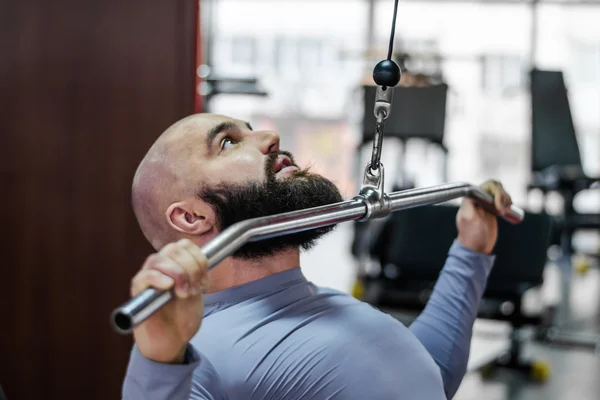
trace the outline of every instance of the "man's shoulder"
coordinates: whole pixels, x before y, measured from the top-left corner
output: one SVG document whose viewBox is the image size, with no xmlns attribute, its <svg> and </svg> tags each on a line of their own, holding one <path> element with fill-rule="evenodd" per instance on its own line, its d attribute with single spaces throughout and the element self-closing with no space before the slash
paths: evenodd
<svg viewBox="0 0 600 400">
<path fill-rule="evenodd" d="M 337 296 L 341 296 L 352 297 L 348 293 L 338 289 L 331 288 L 331 287 L 315 285 L 313 284 L 318 294 L 328 294 Z"/>
<path fill-rule="evenodd" d="M 359 305 L 372 307 L 366 303 L 356 298 L 347 292 L 329 287 L 323 286 L 315 286 L 315 299 L 325 299 L 332 302 L 337 305 Z"/>
</svg>

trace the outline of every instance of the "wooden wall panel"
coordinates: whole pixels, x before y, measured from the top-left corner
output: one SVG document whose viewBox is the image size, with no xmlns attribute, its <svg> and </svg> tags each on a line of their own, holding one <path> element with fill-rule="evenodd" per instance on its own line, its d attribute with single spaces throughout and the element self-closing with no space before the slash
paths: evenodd
<svg viewBox="0 0 600 400">
<path fill-rule="evenodd" d="M 197 6 L 194 0 L 160 1 L 139 0 L 103 1 L 79 0 L 23 0 L 0 2 L 0 197 L 1 254 L 0 297 L 0 383 L 9 399 L 118 399 L 132 338 L 113 333 L 108 322 L 110 311 L 128 297 L 129 281 L 151 250 L 138 228 L 130 204 L 130 185 L 135 168 L 152 142 L 169 124 L 194 111 Z"/>
</svg>

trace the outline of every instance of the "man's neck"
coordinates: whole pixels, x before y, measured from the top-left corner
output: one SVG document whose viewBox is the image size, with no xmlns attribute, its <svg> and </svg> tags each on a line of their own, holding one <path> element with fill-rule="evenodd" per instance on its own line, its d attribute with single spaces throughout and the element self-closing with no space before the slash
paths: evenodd
<svg viewBox="0 0 600 400">
<path fill-rule="evenodd" d="M 216 267 L 210 271 L 210 285 L 208 293 L 220 291 L 233 287 L 238 286 L 278 273 L 298 267 L 300 262 L 300 253 L 299 249 L 295 248 L 278 253 L 273 256 L 263 258 L 259 260 L 243 260 L 230 257 L 224 260 Z"/>
</svg>

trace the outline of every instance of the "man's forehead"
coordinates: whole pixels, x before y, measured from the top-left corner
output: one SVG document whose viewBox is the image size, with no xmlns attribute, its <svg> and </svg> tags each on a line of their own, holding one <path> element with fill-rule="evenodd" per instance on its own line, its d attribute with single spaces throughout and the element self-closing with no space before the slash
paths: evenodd
<svg viewBox="0 0 600 400">
<path fill-rule="evenodd" d="M 226 124 L 230 124 L 242 128 L 249 125 L 244 121 L 229 117 L 213 114 L 196 114 L 191 116 L 187 117 L 175 124 L 167 130 L 161 139 L 169 146 L 178 144 L 182 142 L 196 141 L 206 139 L 212 130 L 219 125 Z"/>
<path fill-rule="evenodd" d="M 244 130 L 248 129 L 252 130 L 251 126 L 245 121 L 238 119 L 215 114 L 196 114 L 182 120 L 176 125 L 171 128 L 169 132 L 162 139 L 167 151 L 174 152 L 181 156 L 187 151 L 192 151 L 197 156 L 211 151 L 212 144 L 219 134 L 226 131 L 235 129 Z"/>
<path fill-rule="evenodd" d="M 216 133 L 232 129 L 252 129 L 249 123 L 239 119 L 217 115 L 211 115 L 204 118 L 199 118 L 194 121 L 189 121 L 190 123 L 183 127 L 182 131 L 184 140 L 210 140 L 216 136 Z"/>
<path fill-rule="evenodd" d="M 204 138 L 208 136 L 215 128 L 222 127 L 237 127 L 243 129 L 251 129 L 251 128 L 248 122 L 238 119 L 221 115 L 213 114 L 199 115 L 197 119 L 190 121 L 192 123 L 186 127 L 186 132 L 201 136 Z"/>
</svg>

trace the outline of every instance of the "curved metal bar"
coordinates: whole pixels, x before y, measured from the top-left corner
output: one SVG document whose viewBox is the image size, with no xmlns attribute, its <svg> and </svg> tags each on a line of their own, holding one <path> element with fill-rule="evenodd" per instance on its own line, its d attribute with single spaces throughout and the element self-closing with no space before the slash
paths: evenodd
<svg viewBox="0 0 600 400">
<path fill-rule="evenodd" d="M 473 200 L 480 206 L 493 214 L 497 214 L 494 204 L 494 197 L 479 187 L 466 183 L 450 183 L 431 187 L 412 189 L 392 193 L 388 195 L 390 204 L 389 207 L 391 211 L 399 210 L 440 203 L 462 197 L 467 196 Z M 525 217 L 525 212 L 520 208 L 513 205 L 508 213 L 501 217 L 511 223 L 516 224 L 520 223 Z"/>
<path fill-rule="evenodd" d="M 495 213 L 492 196 L 478 187 L 465 183 L 453 183 L 424 188 L 407 190 L 384 195 L 385 201 L 372 204 L 368 197 L 358 196 L 351 200 L 324 206 L 243 221 L 226 229 L 201 249 L 208 259 L 209 269 L 213 268 L 249 241 L 255 241 L 336 224 L 347 221 L 363 219 L 367 214 L 369 206 L 378 208 L 377 217 L 381 217 L 395 211 L 444 202 L 464 196 L 470 197 L 483 207 Z M 160 291 L 149 288 L 113 311 L 111 318 L 114 329 L 121 334 L 131 333 L 135 327 L 173 298 L 173 291 Z M 510 222 L 518 223 L 524 219 L 524 210 L 512 205 L 510 212 L 502 217 Z"/>
</svg>

